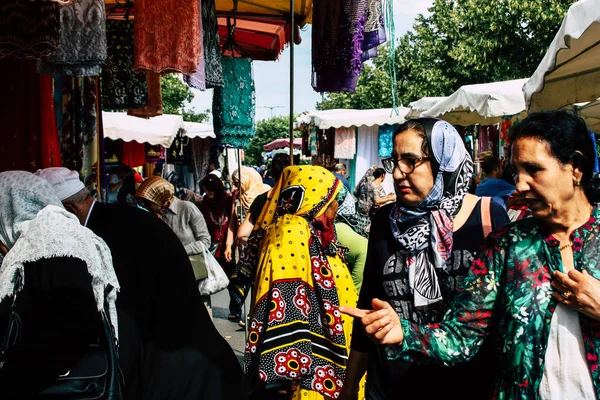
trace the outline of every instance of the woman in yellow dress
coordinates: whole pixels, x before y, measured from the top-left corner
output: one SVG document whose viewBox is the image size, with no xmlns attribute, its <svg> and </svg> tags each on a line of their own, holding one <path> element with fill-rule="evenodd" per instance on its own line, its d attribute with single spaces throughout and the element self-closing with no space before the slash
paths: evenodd
<svg viewBox="0 0 600 400">
<path fill-rule="evenodd" d="M 338 398 L 344 379 L 352 326 L 352 320 L 339 312 L 339 305 L 357 304 L 357 294 L 350 274 L 344 262 L 345 250 L 338 245 L 333 224 L 338 206 L 336 198 L 342 184 L 334 175 L 322 167 L 312 166 L 296 166 L 286 168 L 267 200 L 248 242 L 248 250 L 241 261 L 248 279 L 254 280 L 254 294 L 247 345 L 244 360 L 246 373 L 255 388 L 253 399 L 300 399 L 304 400 Z"/>
</svg>

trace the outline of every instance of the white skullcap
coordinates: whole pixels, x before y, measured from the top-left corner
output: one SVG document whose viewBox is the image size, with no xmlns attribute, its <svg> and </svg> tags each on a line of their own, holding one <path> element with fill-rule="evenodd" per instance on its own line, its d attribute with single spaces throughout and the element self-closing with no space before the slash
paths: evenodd
<svg viewBox="0 0 600 400">
<path fill-rule="evenodd" d="M 72 196 L 85 188 L 84 184 L 80 181 L 79 175 L 76 171 L 72 171 L 63 167 L 53 167 L 51 168 L 41 169 L 35 172 L 35 175 L 48 181 L 52 186 L 56 194 L 59 198 L 62 201 Z"/>
</svg>

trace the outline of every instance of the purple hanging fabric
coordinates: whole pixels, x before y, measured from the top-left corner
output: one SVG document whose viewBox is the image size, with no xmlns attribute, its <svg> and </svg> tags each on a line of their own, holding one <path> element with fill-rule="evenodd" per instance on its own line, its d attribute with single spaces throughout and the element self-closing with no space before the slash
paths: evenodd
<svg viewBox="0 0 600 400">
<path fill-rule="evenodd" d="M 198 63 L 197 72 L 191 75 L 184 75 L 184 81 L 191 87 L 202 91 L 206 91 L 205 66 L 205 51 L 204 53 L 205 45 L 203 39 L 203 35 L 202 6 L 202 0 L 198 0 L 200 13 L 200 42 L 202 46 L 202 51 L 200 59 Z"/>
<path fill-rule="evenodd" d="M 314 0 L 313 5 L 312 51 L 312 86 L 316 92 L 355 92 L 358 78 L 362 69 L 362 62 L 367 0 L 341 0 L 337 1 L 323 0 Z"/>
<path fill-rule="evenodd" d="M 365 61 L 377 57 L 378 54 L 377 47 L 382 44 L 387 40 L 385 30 L 383 7 L 382 0 L 367 0 L 366 9 L 366 15 L 364 33 L 362 60 Z"/>
</svg>

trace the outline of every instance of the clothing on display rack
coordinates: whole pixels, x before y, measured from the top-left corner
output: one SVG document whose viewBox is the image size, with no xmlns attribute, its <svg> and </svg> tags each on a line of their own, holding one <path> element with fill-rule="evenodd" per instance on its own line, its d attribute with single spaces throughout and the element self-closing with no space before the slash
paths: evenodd
<svg viewBox="0 0 600 400">
<path fill-rule="evenodd" d="M 356 133 L 354 127 L 347 128 L 343 127 L 335 129 L 334 152 L 334 157 L 337 158 L 348 159 L 352 159 L 356 153 Z"/>
<path fill-rule="evenodd" d="M 379 157 L 390 157 L 392 153 L 393 149 L 393 134 L 398 125 L 384 125 L 379 127 L 379 144 L 378 153 Z"/>
<path fill-rule="evenodd" d="M 107 57 L 106 19 L 104 0 L 76 0 L 72 5 L 61 7 L 60 12 L 60 45 L 49 55 L 41 58 L 38 63 L 38 71 L 41 74 L 82 77 L 93 76 L 100 76 L 101 66 L 105 61 Z"/>
<path fill-rule="evenodd" d="M 146 72 L 146 80 L 148 91 L 148 104 L 139 108 L 127 109 L 127 114 L 133 116 L 147 118 L 158 116 L 163 114 L 161 83 L 161 79 L 160 74 L 152 72 Z"/>
<path fill-rule="evenodd" d="M 206 91 L 206 80 L 205 61 L 205 57 L 203 52 L 198 63 L 197 70 L 194 74 L 188 75 L 184 75 L 184 81 L 191 87 L 201 91 Z M 200 37 L 200 42 L 202 46 L 202 51 L 204 51 L 203 36 L 203 23 L 202 0 L 198 0 L 198 4 L 200 9 L 199 17 L 200 31 L 199 29 Z"/>
</svg>

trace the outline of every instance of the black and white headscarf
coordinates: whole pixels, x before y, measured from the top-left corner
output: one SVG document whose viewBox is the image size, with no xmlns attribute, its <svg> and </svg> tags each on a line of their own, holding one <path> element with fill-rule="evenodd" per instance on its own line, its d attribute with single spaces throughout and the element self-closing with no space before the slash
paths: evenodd
<svg viewBox="0 0 600 400">
<path fill-rule="evenodd" d="M 473 169 L 472 160 L 463 143 L 462 139 L 454 127 L 445 121 L 429 118 L 416 119 L 425 129 L 435 181 L 432 189 L 425 199 L 415 208 L 396 203 L 390 215 L 390 220 L 392 232 L 404 256 L 404 262 L 409 274 L 409 285 L 413 292 L 415 307 L 423 307 L 443 300 L 435 269 L 443 268 L 452 251 L 453 245 L 453 219 L 460 209 L 469 186 Z"/>
</svg>

